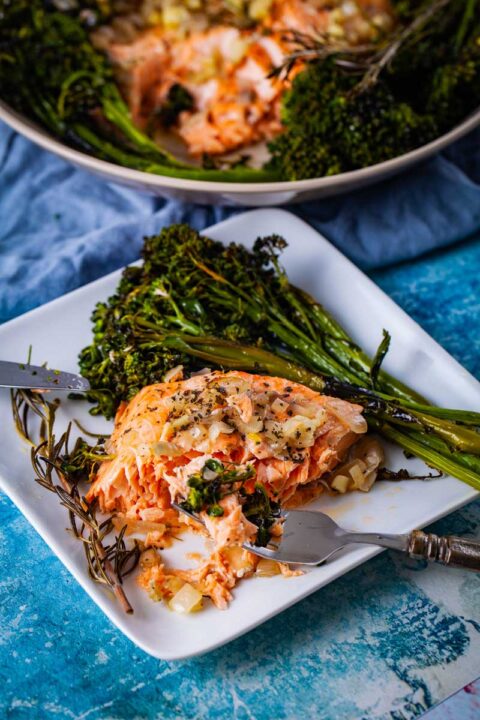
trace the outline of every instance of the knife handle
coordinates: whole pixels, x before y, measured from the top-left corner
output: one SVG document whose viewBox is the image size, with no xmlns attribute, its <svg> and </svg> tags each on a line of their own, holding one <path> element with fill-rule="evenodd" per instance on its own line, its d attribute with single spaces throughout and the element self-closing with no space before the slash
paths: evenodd
<svg viewBox="0 0 480 720">
<path fill-rule="evenodd" d="M 419 530 L 414 530 L 409 536 L 407 552 L 409 556 L 413 558 L 436 562 L 453 567 L 467 569 L 473 571 L 480 571 L 480 542 L 453 536 L 439 536 Z"/>
</svg>

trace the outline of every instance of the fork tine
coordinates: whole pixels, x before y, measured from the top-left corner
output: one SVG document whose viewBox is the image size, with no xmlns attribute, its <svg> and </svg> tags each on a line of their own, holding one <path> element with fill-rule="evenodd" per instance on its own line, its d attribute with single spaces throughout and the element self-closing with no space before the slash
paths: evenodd
<svg viewBox="0 0 480 720">
<path fill-rule="evenodd" d="M 266 560 L 274 560 L 294 565 L 319 565 L 324 561 L 307 551 L 303 550 L 299 552 L 296 548 L 292 553 L 292 549 L 282 550 L 281 546 L 274 550 L 268 547 L 262 547 L 258 545 L 253 545 L 249 542 L 241 544 L 244 549 Z M 202 525 L 206 525 L 201 517 L 196 513 L 188 510 L 177 503 L 172 501 L 172 506 L 180 513 L 186 515 Z M 299 514 L 294 511 L 291 515 L 291 522 Z M 285 512 L 284 517 L 287 521 L 289 513 Z M 302 517 L 306 518 L 305 513 Z"/>
<path fill-rule="evenodd" d="M 244 549 L 265 559 L 269 559 L 276 560 L 277 558 L 277 551 L 272 550 L 267 547 L 255 546 L 249 543 L 245 543 L 241 545 Z"/>
<path fill-rule="evenodd" d="M 276 552 L 266 547 L 255 546 L 249 543 L 245 543 L 241 546 L 246 550 L 266 559 L 276 559 Z M 183 513 L 200 524 L 205 525 L 205 524 L 201 517 L 195 513 L 188 510 L 173 500 L 171 504 L 179 513 Z"/>
<path fill-rule="evenodd" d="M 205 525 L 205 524 L 201 517 L 197 514 L 188 510 L 173 500 L 171 503 L 172 507 L 180 513 L 182 513 L 186 515 L 200 524 Z"/>
</svg>

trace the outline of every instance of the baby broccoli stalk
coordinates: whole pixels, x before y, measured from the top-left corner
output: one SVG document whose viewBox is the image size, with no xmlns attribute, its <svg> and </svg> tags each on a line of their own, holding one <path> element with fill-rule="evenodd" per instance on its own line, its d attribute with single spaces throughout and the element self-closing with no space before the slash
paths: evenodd
<svg viewBox="0 0 480 720">
<path fill-rule="evenodd" d="M 152 350 L 156 345 L 170 348 L 195 357 L 213 366 L 281 377 L 300 383 L 324 394 L 330 394 L 364 406 L 369 425 L 389 440 L 433 466 L 464 481 L 480 491 L 480 436 L 475 432 L 445 421 L 439 426 L 426 414 L 415 413 L 411 414 L 400 406 L 376 397 L 374 392 L 345 383 L 340 383 L 334 378 L 317 375 L 274 354 L 257 347 L 243 346 L 216 338 L 192 336 L 180 333 L 164 334 L 146 329 L 142 333 L 140 322 L 138 341 Z M 480 424 L 480 413 L 476 421 Z"/>
</svg>

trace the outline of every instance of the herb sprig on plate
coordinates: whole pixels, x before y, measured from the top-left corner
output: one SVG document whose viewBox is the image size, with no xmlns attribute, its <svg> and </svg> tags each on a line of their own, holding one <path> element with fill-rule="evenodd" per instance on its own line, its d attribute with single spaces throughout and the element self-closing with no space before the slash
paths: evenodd
<svg viewBox="0 0 480 720">
<path fill-rule="evenodd" d="M 81 491 L 82 483 L 93 478 L 100 462 L 108 458 L 100 438 L 94 445 L 89 445 L 86 440 L 79 438 L 70 450 L 72 423 L 68 425 L 67 430 L 57 438 L 54 428 L 58 402 L 47 399 L 46 395 L 24 390 L 12 391 L 12 410 L 16 429 L 20 435 L 31 447 L 30 455 L 35 481 L 45 489 L 55 494 L 68 513 L 72 535 L 82 543 L 86 558 L 90 577 L 110 590 L 127 613 L 133 613 L 133 609 L 127 598 L 122 584 L 124 577 L 134 570 L 140 558 L 140 549 L 135 542 L 131 548 L 127 548 L 124 541 L 125 527 L 112 540 L 108 539 L 114 528 L 112 518 L 99 518 L 95 505 L 87 503 Z"/>
</svg>

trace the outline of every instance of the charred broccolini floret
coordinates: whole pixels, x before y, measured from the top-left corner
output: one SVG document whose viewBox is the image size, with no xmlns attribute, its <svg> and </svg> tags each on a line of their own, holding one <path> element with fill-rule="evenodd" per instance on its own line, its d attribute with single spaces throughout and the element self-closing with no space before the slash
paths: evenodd
<svg viewBox="0 0 480 720">
<path fill-rule="evenodd" d="M 437 125 L 432 116 L 419 114 L 406 102 L 398 101 L 387 85 L 378 83 L 369 91 L 357 96 L 351 94 L 358 81 L 350 75 L 345 75 L 332 60 L 312 64 L 295 78 L 292 90 L 284 98 L 282 109 L 282 120 L 287 130 L 270 144 L 272 156 L 270 165 L 291 180 L 327 176 L 375 164 L 404 153 L 435 138 L 438 133 Z"/>
<path fill-rule="evenodd" d="M 336 174 L 372 165 L 403 154 L 432 140 L 449 130 L 480 105 L 480 2 L 476 0 L 437 0 L 422 2 L 397 2 L 397 12 L 400 21 L 397 33 L 377 46 L 372 46 L 363 56 L 346 52 L 309 63 L 304 71 L 295 76 L 292 88 L 283 97 L 282 120 L 286 130 L 270 144 L 271 159 L 268 167 L 290 180 Z M 424 16 L 425 23 L 418 22 Z"/>
</svg>

